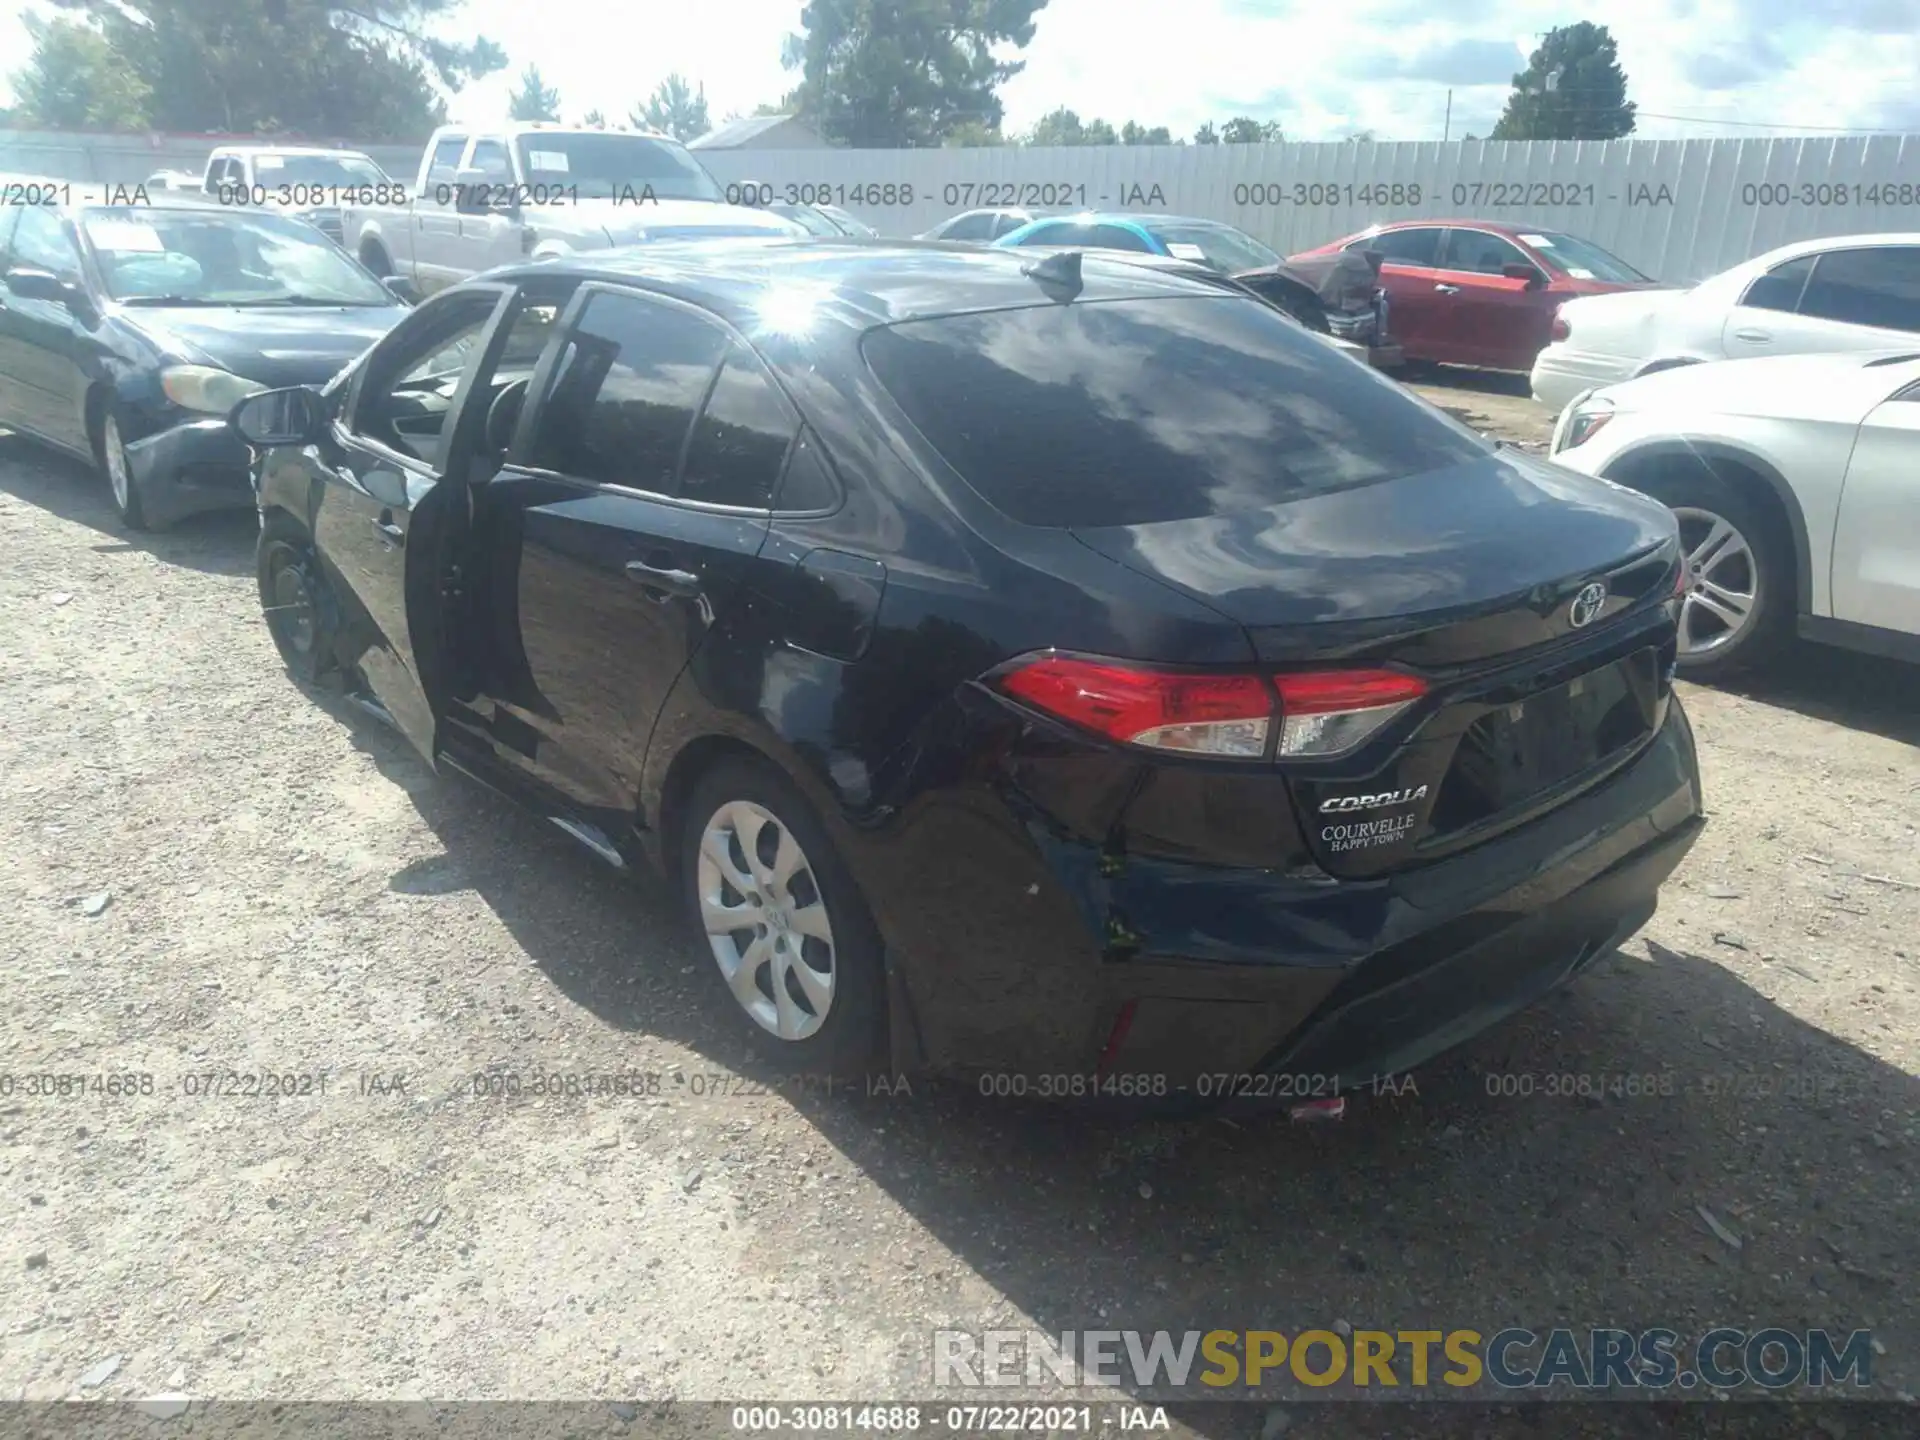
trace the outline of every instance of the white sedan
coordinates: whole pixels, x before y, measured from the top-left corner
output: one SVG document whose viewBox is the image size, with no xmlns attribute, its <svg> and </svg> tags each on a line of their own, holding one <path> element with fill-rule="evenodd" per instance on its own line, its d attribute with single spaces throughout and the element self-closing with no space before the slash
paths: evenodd
<svg viewBox="0 0 1920 1440">
<path fill-rule="evenodd" d="M 1920 337 L 1910 337 L 1909 349 L 1887 353 L 1805 355 L 1673 369 L 1576 397 L 1558 418 L 1550 452 L 1556 463 L 1645 493 L 1668 504 L 1678 519 L 1688 560 L 1679 644 L 1680 671 L 1707 680 L 1758 662 L 1789 635 L 1920 661 Z"/>
<path fill-rule="evenodd" d="M 1908 343 L 1920 328 L 1920 233 L 1828 237 L 1781 246 L 1688 289 L 1641 290 L 1571 299 L 1560 306 L 1551 325 L 1552 341 L 1536 358 L 1530 381 L 1535 398 L 1557 411 L 1581 391 L 1696 362 L 1818 352 L 1880 350 Z"/>
</svg>

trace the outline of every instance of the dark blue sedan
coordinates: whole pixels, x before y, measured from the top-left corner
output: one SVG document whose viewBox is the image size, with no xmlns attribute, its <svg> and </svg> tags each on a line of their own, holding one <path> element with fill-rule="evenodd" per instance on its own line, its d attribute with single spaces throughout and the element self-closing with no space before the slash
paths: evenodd
<svg viewBox="0 0 1920 1440">
<path fill-rule="evenodd" d="M 1281 255 L 1244 232 L 1223 223 L 1192 217 L 1104 212 L 1087 212 L 1034 220 L 992 242 L 998 248 L 1035 247 L 1070 247 L 1142 252 L 1201 262 L 1230 275 L 1280 264 Z"/>
<path fill-rule="evenodd" d="M 317 230 L 298 220 L 200 202 L 157 202 L 150 205 L 10 205 L 0 223 L 0 425 L 95 464 L 108 481 L 117 511 L 130 529 L 157 529 L 193 512 L 254 506 L 247 448 L 226 425 L 226 415 L 243 397 L 267 388 L 323 383 L 408 313 L 402 299 Z"/>
</svg>

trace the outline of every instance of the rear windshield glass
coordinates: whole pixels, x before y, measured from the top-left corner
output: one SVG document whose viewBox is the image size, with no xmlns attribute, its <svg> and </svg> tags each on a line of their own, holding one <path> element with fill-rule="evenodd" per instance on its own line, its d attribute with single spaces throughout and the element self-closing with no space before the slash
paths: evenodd
<svg viewBox="0 0 1920 1440">
<path fill-rule="evenodd" d="M 1450 467 L 1489 453 L 1489 444 L 1256 301 L 1224 296 L 1059 304 L 907 322 L 870 332 L 862 343 L 870 367 L 920 431 L 967 483 L 1000 512 L 1024 524 L 1052 527 L 1130 525 L 1228 513 L 1301 496 Z"/>
<path fill-rule="evenodd" d="M 1230 274 L 1277 265 L 1283 257 L 1243 232 L 1221 226 L 1160 226 L 1155 232 L 1171 254 L 1182 258 L 1197 259 Z"/>
</svg>

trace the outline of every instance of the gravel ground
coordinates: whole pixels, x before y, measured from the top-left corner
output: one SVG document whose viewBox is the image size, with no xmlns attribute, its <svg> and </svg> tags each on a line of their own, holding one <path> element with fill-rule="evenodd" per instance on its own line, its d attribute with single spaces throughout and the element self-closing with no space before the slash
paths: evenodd
<svg viewBox="0 0 1920 1440">
<path fill-rule="evenodd" d="M 922 1089 L 912 1097 L 766 1092 L 704 998 L 702 958 L 657 886 L 608 873 L 542 822 L 453 777 L 435 778 L 385 731 L 301 696 L 279 669 L 253 594 L 251 517 L 209 518 L 156 538 L 123 534 L 101 486 L 78 467 L 0 439 L 0 989 L 5 1072 L 151 1075 L 153 1094 L 0 1098 L 0 1396 L 357 1399 L 869 1398 L 931 1394 L 931 1328 L 1499 1328 L 1506 1324 L 1875 1329 L 1875 1397 L 1920 1390 L 1915 1173 L 1920 1150 L 1920 672 L 1861 657 L 1808 651 L 1751 691 L 1685 690 L 1702 749 L 1712 821 L 1647 932 L 1566 990 L 1420 1075 L 1407 1093 L 1359 1100 L 1342 1123 L 1119 1122 Z M 1279 1419 L 1255 1406 L 1190 1424 L 1204 1434 L 1469 1434 L 1466 1406 L 1438 1418 L 1301 1402 Z M 639 1098 L 476 1098 L 472 1074 L 657 1072 L 663 1093 Z M 1537 406 L 1469 378 L 1427 391 L 1487 428 L 1544 432 Z M 199 1075 L 330 1075 L 326 1094 L 208 1096 Z M 1529 1433 L 1664 1434 L 1616 1406 L 1582 1406 Z M 1555 1076 L 1663 1076 L 1664 1096 L 1547 1097 Z M 1912 1433 L 1914 1414 L 1858 1406 L 1811 1434 Z"/>
</svg>

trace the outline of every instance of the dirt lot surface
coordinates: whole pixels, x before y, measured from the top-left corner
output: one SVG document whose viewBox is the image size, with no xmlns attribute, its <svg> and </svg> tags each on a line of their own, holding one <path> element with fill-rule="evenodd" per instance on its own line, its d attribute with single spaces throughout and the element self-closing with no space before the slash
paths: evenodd
<svg viewBox="0 0 1920 1440">
<path fill-rule="evenodd" d="M 253 593 L 251 516 L 202 520 L 155 538 L 122 533 L 100 482 L 9 437 L 0 446 L 0 1068 L 10 1075 L 151 1076 L 152 1094 L 0 1094 L 0 1396 L 258 1399 L 928 1397 L 934 1327 L 1479 1329 L 1529 1325 L 1874 1329 L 1873 1397 L 1920 1391 L 1920 747 L 1920 672 L 1847 654 L 1801 653 L 1749 693 L 1686 689 L 1703 756 L 1712 821 L 1647 931 L 1576 984 L 1386 1096 L 1360 1098 L 1342 1123 L 1103 1120 L 922 1088 L 911 1097 L 754 1092 L 725 1016 L 707 1007 L 699 950 L 656 886 L 609 873 L 550 827 L 452 776 L 436 778 L 390 733 L 302 696 L 279 668 Z M 1475 1434 L 1464 1406 L 1439 1419 L 1304 1399 L 1192 1422 L 1208 1435 Z M 657 1072 L 658 1096 L 476 1097 L 472 1076 Z M 1784 1405 L 1718 1434 L 1914 1434 L 1920 1411 L 1858 1405 L 1774 1427 Z M 1667 1434 L 1619 1405 L 1558 1407 L 1527 1434 Z M 1428 390 L 1487 427 L 1523 423 L 1532 401 L 1457 383 Z M 327 1076 L 325 1094 L 215 1094 L 228 1075 Z"/>
<path fill-rule="evenodd" d="M 1520 375 L 1467 370 L 1454 367 L 1441 367 L 1411 384 L 1410 388 L 1466 424 L 1490 436 L 1513 442 L 1534 453 L 1544 453 L 1550 440 L 1556 414 L 1532 399 L 1527 379 Z"/>
</svg>

